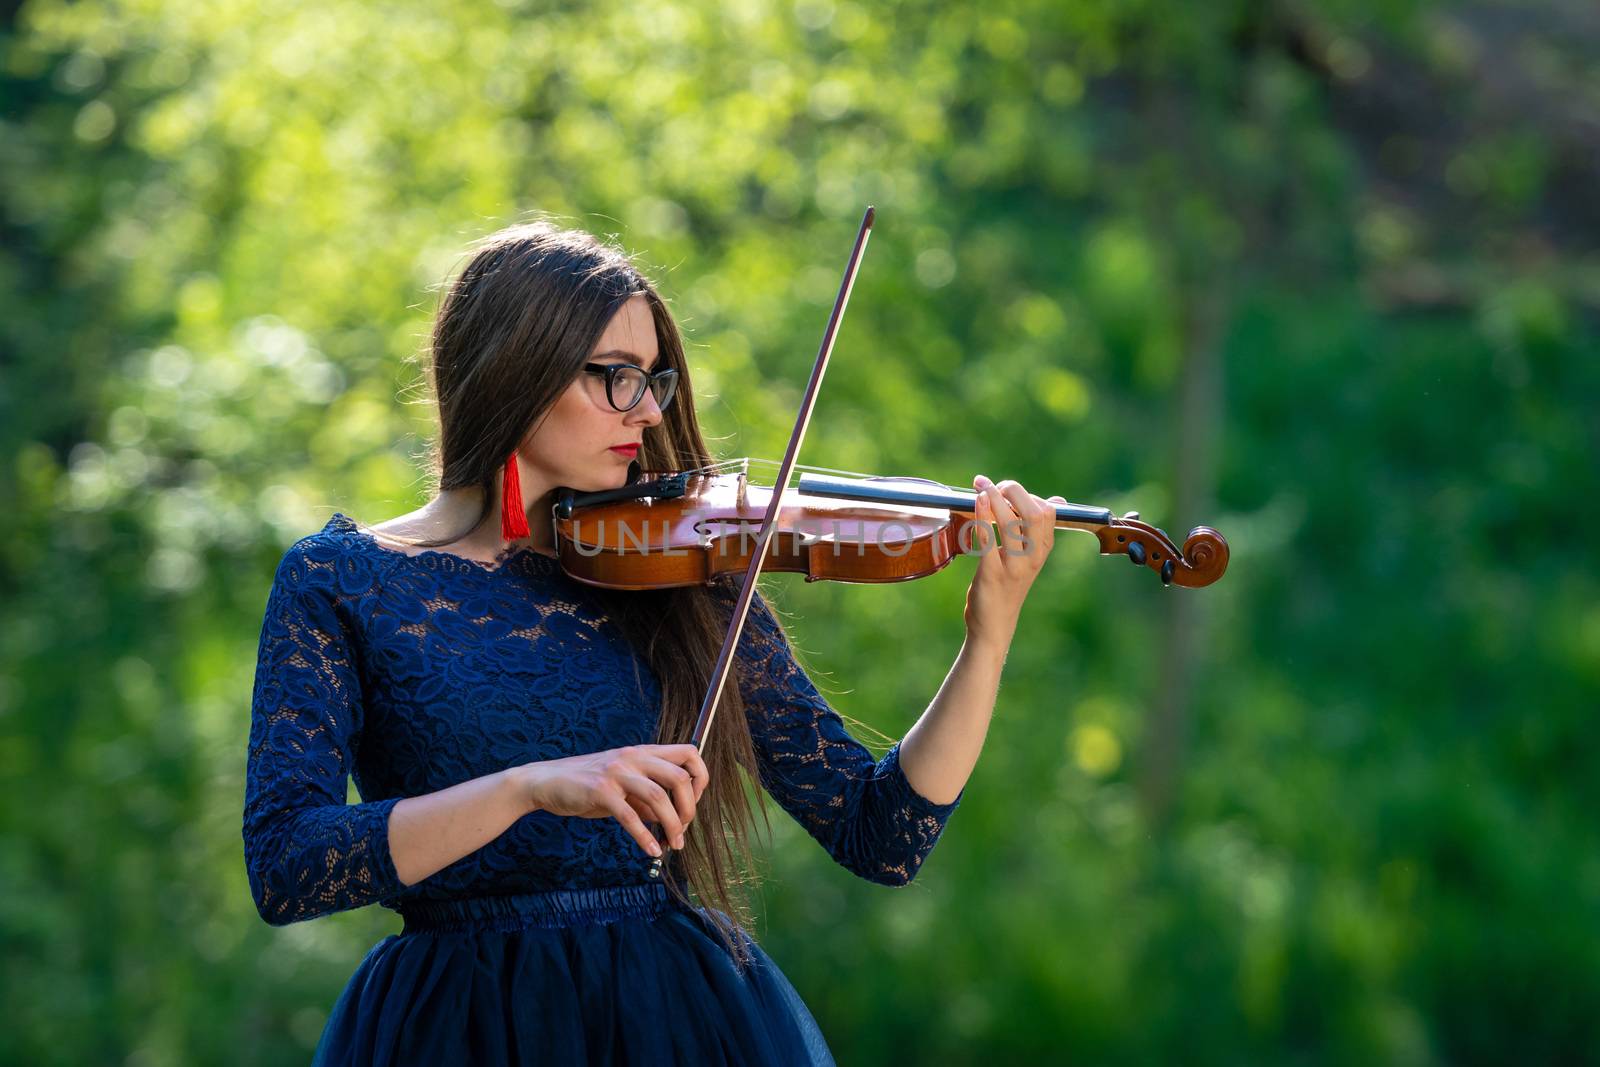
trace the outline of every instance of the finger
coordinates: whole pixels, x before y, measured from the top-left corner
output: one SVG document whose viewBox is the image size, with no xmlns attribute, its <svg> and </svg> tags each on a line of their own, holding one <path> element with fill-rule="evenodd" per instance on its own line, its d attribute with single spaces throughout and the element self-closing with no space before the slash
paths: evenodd
<svg viewBox="0 0 1600 1067">
<path fill-rule="evenodd" d="M 646 828 L 639 815 L 622 795 L 608 791 L 601 803 L 634 839 L 647 854 L 658 858 L 663 854 L 659 844 Z"/>
<path fill-rule="evenodd" d="M 1042 499 L 1029 491 L 1019 483 L 1014 481 L 1001 482 L 1002 491 L 1018 516 L 1031 525 L 1044 515 L 1048 508 Z"/>
<path fill-rule="evenodd" d="M 650 834 L 660 843 L 670 843 L 659 825 L 655 811 L 644 801 L 631 795 L 625 798 L 627 805 L 636 812 Z"/>
<path fill-rule="evenodd" d="M 693 779 L 689 771 L 684 768 L 660 758 L 650 758 L 643 767 L 647 775 L 670 792 L 682 824 L 686 827 L 694 820 L 696 805 Z"/>
<path fill-rule="evenodd" d="M 1031 543 L 1026 535 L 1026 522 L 1031 510 L 1031 497 L 1016 481 L 1008 479 L 993 487 L 993 491 L 998 498 L 996 505 L 997 523 L 1003 554 L 1013 558 L 1026 554 Z"/>
<path fill-rule="evenodd" d="M 695 786 L 695 796 L 697 804 L 710 782 L 709 768 L 704 761 L 698 747 L 690 745 L 692 752 L 688 761 L 684 765 L 690 772 L 693 777 Z"/>
<path fill-rule="evenodd" d="M 973 478 L 973 516 L 962 534 L 962 550 L 973 555 L 986 555 L 994 544 L 994 528 L 988 524 L 994 522 L 994 510 L 989 505 L 989 494 L 984 493 L 984 486 L 990 481 L 983 474 Z"/>
<path fill-rule="evenodd" d="M 991 521 L 998 525 L 1016 516 L 1014 510 L 1001 487 L 1011 482 L 997 484 L 985 477 L 979 476 L 982 480 L 980 488 L 991 510 Z"/>
<path fill-rule="evenodd" d="M 991 522 L 992 511 L 983 487 L 988 480 L 982 474 L 974 477 L 973 485 L 974 493 L 973 514 L 957 539 L 962 551 L 969 554 L 982 556 L 989 551 L 993 543 Z"/>
<path fill-rule="evenodd" d="M 681 767 L 691 775 L 694 785 L 694 794 L 697 802 L 710 782 L 709 770 L 703 759 L 699 747 L 693 744 L 647 745 L 651 753 L 658 757 Z"/>
<path fill-rule="evenodd" d="M 1051 509 L 1052 536 L 1056 528 L 1056 524 L 1058 517 L 1056 509 L 1059 507 L 1066 506 L 1069 502 L 1062 495 L 1053 495 L 1046 500 Z"/>
<path fill-rule="evenodd" d="M 695 782 L 697 800 L 711 781 L 709 769 L 703 758 L 701 750 L 698 746 L 691 744 L 672 747 L 682 750 L 682 758 L 674 761 L 690 773 Z"/>
<path fill-rule="evenodd" d="M 630 791 L 648 822 L 653 822 L 662 829 L 662 842 L 675 848 L 682 848 L 686 825 L 681 818 L 670 793 L 659 784 L 642 775 Z"/>
<path fill-rule="evenodd" d="M 662 787 L 642 774 L 633 774 L 618 779 L 633 797 L 646 803 L 655 814 L 656 820 L 666 833 L 667 840 L 676 847 L 680 847 L 684 828 L 670 797 Z"/>
<path fill-rule="evenodd" d="M 1026 522 L 1027 535 L 1034 541 L 1035 550 L 1047 556 L 1052 549 L 1055 529 L 1055 507 L 1048 501 L 1034 494 L 1027 494 L 1031 503 Z"/>
<path fill-rule="evenodd" d="M 997 484 L 981 474 L 977 479 L 978 489 L 986 509 L 985 520 L 1002 533 L 997 534 L 994 529 L 988 531 L 988 547 L 1004 547 L 1003 534 L 1007 524 L 1015 522 L 1016 516 Z"/>
</svg>

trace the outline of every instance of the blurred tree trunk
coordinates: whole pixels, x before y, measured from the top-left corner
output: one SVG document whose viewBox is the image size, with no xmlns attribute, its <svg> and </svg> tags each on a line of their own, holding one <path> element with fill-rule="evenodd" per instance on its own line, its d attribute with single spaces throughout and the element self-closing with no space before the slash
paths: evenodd
<svg viewBox="0 0 1600 1067">
<path fill-rule="evenodd" d="M 1227 284 L 1215 279 L 1186 302 L 1184 328 L 1184 361 L 1178 386 L 1172 522 L 1186 525 L 1162 526 L 1180 547 L 1191 526 L 1204 524 L 1214 504 L 1216 484 L 1216 450 L 1223 418 L 1221 350 L 1232 301 Z M 1192 710 L 1191 685 L 1201 651 L 1204 595 L 1175 587 L 1171 588 L 1162 625 L 1156 693 L 1138 786 L 1140 801 L 1148 825 L 1161 828 L 1169 819 L 1185 762 Z"/>
</svg>

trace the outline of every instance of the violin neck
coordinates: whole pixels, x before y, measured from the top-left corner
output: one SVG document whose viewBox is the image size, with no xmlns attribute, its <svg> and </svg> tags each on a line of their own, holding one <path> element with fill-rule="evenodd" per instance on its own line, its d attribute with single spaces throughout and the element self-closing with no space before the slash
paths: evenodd
<svg viewBox="0 0 1600 1067">
<path fill-rule="evenodd" d="M 856 479 L 808 473 L 801 475 L 796 485 L 797 492 L 806 495 L 896 506 L 925 507 L 943 509 L 960 514 L 974 514 L 976 496 L 973 492 L 956 490 L 913 479 Z M 1109 525 L 1113 517 L 1110 509 L 1069 503 L 1056 505 L 1056 524 L 1058 528 L 1092 529 Z"/>
</svg>

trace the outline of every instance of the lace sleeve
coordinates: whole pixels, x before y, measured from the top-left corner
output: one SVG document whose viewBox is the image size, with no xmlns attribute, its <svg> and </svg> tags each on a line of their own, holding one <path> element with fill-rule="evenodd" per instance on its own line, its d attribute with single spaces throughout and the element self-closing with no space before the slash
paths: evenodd
<svg viewBox="0 0 1600 1067">
<path fill-rule="evenodd" d="M 900 767 L 898 741 L 880 761 L 848 732 L 841 718 L 826 702 L 797 662 L 769 607 L 757 593 L 740 644 L 740 691 L 745 703 L 764 788 L 841 866 L 872 882 L 899 887 L 912 881 L 963 796 L 947 804 L 936 804 L 915 792 Z"/>
<path fill-rule="evenodd" d="M 379 901 L 403 889 L 388 848 L 388 816 L 400 798 L 354 804 L 346 803 L 347 781 L 362 724 L 362 701 L 349 633 L 336 608 L 342 574 L 338 549 L 306 540 L 292 547 L 279 565 L 269 597 L 260 641 L 253 693 L 243 830 L 247 874 L 261 918 L 276 926 Z"/>
</svg>

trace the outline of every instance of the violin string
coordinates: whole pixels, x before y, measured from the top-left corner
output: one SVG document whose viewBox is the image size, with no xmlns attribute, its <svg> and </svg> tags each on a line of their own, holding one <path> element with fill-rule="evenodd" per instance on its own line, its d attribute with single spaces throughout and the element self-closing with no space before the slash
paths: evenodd
<svg viewBox="0 0 1600 1067">
<path fill-rule="evenodd" d="M 881 475 L 874 475 L 807 464 L 796 464 L 796 469 L 808 472 L 830 474 L 854 478 L 867 481 L 913 482 L 933 486 L 950 492 L 970 494 L 971 490 L 955 487 L 932 479 L 915 476 Z M 758 465 L 775 467 L 780 466 L 775 461 L 760 459 L 752 459 L 748 461 Z"/>
<path fill-rule="evenodd" d="M 946 484 L 933 479 L 914 476 L 871 475 L 860 472 L 796 463 L 794 469 L 800 472 L 828 474 L 868 481 L 914 482 L 938 488 L 951 493 L 970 494 L 971 490 Z M 687 475 L 713 476 L 737 470 L 747 471 L 752 466 L 768 469 L 776 469 L 782 466 L 778 461 L 751 457 L 740 457 L 714 462 L 700 467 L 678 472 Z"/>
<path fill-rule="evenodd" d="M 929 485 L 949 493 L 971 494 L 971 490 L 962 486 L 947 485 L 932 478 L 919 478 L 914 475 L 864 474 L 858 470 L 841 470 L 836 467 L 820 467 L 815 464 L 795 464 L 794 469 L 805 474 L 829 474 L 869 482 L 916 482 L 920 485 Z M 749 474 L 751 466 L 772 470 L 783 466 L 775 459 L 758 459 L 740 455 L 738 459 L 721 459 L 703 466 L 682 470 L 677 474 L 713 477 L 738 470 L 739 474 Z"/>
</svg>

